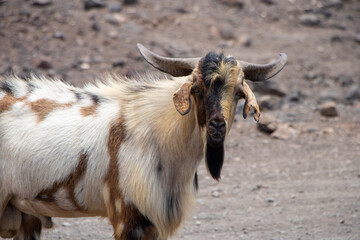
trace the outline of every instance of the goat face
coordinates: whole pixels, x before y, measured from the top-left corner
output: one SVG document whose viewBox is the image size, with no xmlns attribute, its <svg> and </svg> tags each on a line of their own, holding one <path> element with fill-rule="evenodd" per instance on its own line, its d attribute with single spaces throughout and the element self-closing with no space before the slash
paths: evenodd
<svg viewBox="0 0 360 240">
<path fill-rule="evenodd" d="M 185 115 L 190 112 L 193 98 L 195 102 L 197 119 L 199 127 L 206 128 L 206 161 L 208 169 L 214 179 L 219 179 L 224 157 L 224 149 L 223 144 L 226 136 L 233 122 L 238 100 L 245 97 L 245 103 L 243 114 L 245 119 L 251 107 L 255 110 L 254 118 L 258 120 L 260 113 L 255 97 L 248 85 L 246 84 L 245 79 L 253 81 L 264 81 L 276 75 L 285 65 L 287 59 L 286 54 L 281 54 L 279 59 L 269 64 L 254 64 L 236 60 L 232 57 L 226 57 L 222 54 L 209 53 L 203 58 L 166 58 L 153 53 L 138 43 L 138 48 L 140 52 L 147 61 L 156 68 L 177 77 L 191 75 L 186 83 L 183 84 L 174 94 L 173 99 L 175 107 L 181 115 Z"/>
</svg>

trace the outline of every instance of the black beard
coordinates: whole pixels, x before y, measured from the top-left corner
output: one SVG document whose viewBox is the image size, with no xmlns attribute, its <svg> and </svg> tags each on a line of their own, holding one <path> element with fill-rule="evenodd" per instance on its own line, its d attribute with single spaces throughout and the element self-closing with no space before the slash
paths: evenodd
<svg viewBox="0 0 360 240">
<path fill-rule="evenodd" d="M 208 144 L 207 143 L 206 150 L 206 164 L 209 171 L 211 175 L 215 180 L 219 180 L 221 176 L 220 177 L 224 158 L 224 145 L 222 145 L 218 147 L 213 147 Z"/>
</svg>

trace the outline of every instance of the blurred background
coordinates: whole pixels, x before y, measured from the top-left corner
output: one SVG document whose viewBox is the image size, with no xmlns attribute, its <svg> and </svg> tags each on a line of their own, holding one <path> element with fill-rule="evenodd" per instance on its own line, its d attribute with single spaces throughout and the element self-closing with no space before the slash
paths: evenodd
<svg viewBox="0 0 360 240">
<path fill-rule="evenodd" d="M 194 1 L 146 0 L 0 0 L 0 76 L 13 72 L 24 78 L 31 72 L 61 79 L 77 86 L 94 81 L 109 71 L 129 77 L 157 72 L 142 59 L 136 48 L 136 43 L 141 43 L 158 54 L 170 57 L 194 57 L 203 56 L 209 51 L 222 52 L 248 62 L 265 63 L 277 58 L 280 51 L 288 54 L 288 63 L 282 72 L 267 82 L 251 85 L 256 95 L 262 111 L 261 121 L 257 124 L 250 118 L 245 120 L 238 114 L 228 140 L 221 182 L 216 182 L 209 178 L 203 165 L 199 171 L 200 188 L 195 211 L 185 222 L 175 239 L 347 239 L 360 240 L 360 0 L 200 0 Z M 83 219 L 55 219 L 56 229 L 44 231 L 43 239 L 112 239 L 112 230 L 106 219 L 87 218 Z"/>
</svg>

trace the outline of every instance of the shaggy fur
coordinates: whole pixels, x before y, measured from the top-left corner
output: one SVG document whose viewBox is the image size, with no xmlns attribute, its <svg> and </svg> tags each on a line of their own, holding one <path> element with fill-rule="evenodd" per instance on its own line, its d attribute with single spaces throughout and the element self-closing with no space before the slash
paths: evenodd
<svg viewBox="0 0 360 240">
<path fill-rule="evenodd" d="M 166 239 L 173 234 L 193 206 L 197 187 L 197 168 L 207 149 L 206 158 L 210 173 L 215 179 L 219 178 L 223 160 L 223 146 L 207 146 L 210 136 L 208 132 L 210 119 L 221 118 L 226 125 L 223 134 L 227 134 L 233 121 L 237 102 L 244 93 L 240 93 L 243 74 L 235 61 L 222 55 L 211 54 L 200 63 L 190 76 L 171 79 L 153 79 L 149 78 L 136 80 L 109 76 L 102 82 L 77 89 L 60 81 L 33 76 L 26 80 L 13 76 L 7 77 L 0 85 L 0 222 L 13 221 L 10 230 L 18 234 L 19 239 L 28 239 L 24 234 L 39 236 L 41 229 L 39 218 L 50 217 L 77 217 L 100 216 L 107 217 L 113 226 L 115 239 Z M 5 210 L 17 212 L 18 219 L 11 220 Z M 177 101 L 179 106 L 187 106 L 181 115 L 176 107 Z M 185 95 L 176 99 L 174 93 Z M 178 90 L 187 87 L 186 91 Z"/>
</svg>

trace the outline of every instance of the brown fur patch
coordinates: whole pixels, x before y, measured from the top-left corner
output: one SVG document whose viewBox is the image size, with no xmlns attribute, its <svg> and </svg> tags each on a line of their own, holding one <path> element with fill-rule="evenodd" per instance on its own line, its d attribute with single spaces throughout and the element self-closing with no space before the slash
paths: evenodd
<svg viewBox="0 0 360 240">
<path fill-rule="evenodd" d="M 93 105 L 86 107 L 82 107 L 80 110 L 81 115 L 84 117 L 92 115 L 94 116 L 96 113 L 96 109 L 97 111 L 98 104 L 94 103 Z"/>
<path fill-rule="evenodd" d="M 28 103 L 32 111 L 36 113 L 38 116 L 38 122 L 40 122 L 44 120 L 48 114 L 56 109 L 60 108 L 64 108 L 72 106 L 72 103 L 68 103 L 64 104 L 58 103 L 56 101 L 45 99 L 40 99 L 36 101 Z"/>
<path fill-rule="evenodd" d="M 84 208 L 77 203 L 74 191 L 76 185 L 81 179 L 85 174 L 87 166 L 88 158 L 87 154 L 83 153 L 79 155 L 79 161 L 77 166 L 74 171 L 70 174 L 69 174 L 67 178 L 60 182 L 55 182 L 51 187 L 40 192 L 36 197 L 36 199 L 43 201 L 51 202 L 55 202 L 54 194 L 62 187 L 66 189 L 68 193 L 68 198 L 69 196 L 70 200 L 77 209 L 78 210 L 85 210 Z"/>
<path fill-rule="evenodd" d="M 11 107 L 14 104 L 19 101 L 23 101 L 26 97 L 18 98 L 16 98 L 12 95 L 8 93 L 0 100 L 0 113 L 5 112 L 3 111 L 8 111 Z"/>
<path fill-rule="evenodd" d="M 108 151 L 110 159 L 108 173 L 105 179 L 109 188 L 109 202 L 107 208 L 109 218 L 115 230 L 121 222 L 120 212 L 116 210 L 115 204 L 117 200 L 122 199 L 122 197 L 118 187 L 119 174 L 118 157 L 117 159 L 119 149 L 121 143 L 125 140 L 126 134 L 125 128 L 123 122 L 123 118 L 119 117 L 116 122 L 115 122 L 110 126 L 108 144 Z"/>
</svg>

